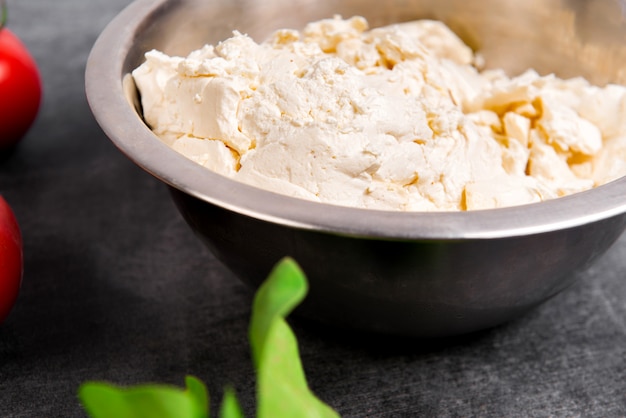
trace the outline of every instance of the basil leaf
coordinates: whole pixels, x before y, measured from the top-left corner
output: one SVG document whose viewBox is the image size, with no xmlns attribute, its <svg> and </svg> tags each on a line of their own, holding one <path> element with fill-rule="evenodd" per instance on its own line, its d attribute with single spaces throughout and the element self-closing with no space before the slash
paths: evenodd
<svg viewBox="0 0 626 418">
<path fill-rule="evenodd" d="M 204 383 L 196 377 L 189 375 L 185 377 L 186 391 L 190 398 L 193 399 L 197 406 L 200 411 L 205 411 L 207 417 L 208 416 L 210 409 L 209 395 L 206 387 Z"/>
<path fill-rule="evenodd" d="M 78 396 L 88 414 L 93 418 L 208 418 L 208 396 L 204 384 L 193 377 L 187 377 L 186 382 L 189 389 L 185 390 L 165 385 L 140 385 L 127 388 L 118 386 L 103 382 L 86 382 L 79 389 Z"/>
<path fill-rule="evenodd" d="M 244 418 L 244 416 L 234 391 L 231 387 L 225 387 L 224 393 L 220 410 L 219 417 L 222 418 Z"/>
<path fill-rule="evenodd" d="M 279 262 L 256 293 L 253 305 L 249 335 L 253 360 L 257 373 L 257 418 L 335 418 L 340 417 L 335 411 L 316 397 L 309 389 L 300 359 L 296 337 L 284 318 L 305 298 L 308 291 L 308 284 L 305 276 L 295 261 L 288 257 Z M 186 376 L 186 390 L 164 385 L 142 385 L 125 388 L 102 382 L 86 382 L 79 389 L 79 398 L 88 414 L 93 418 L 209 418 L 209 396 L 205 385 L 199 380 L 191 376 Z M 227 386 L 219 413 L 220 418 L 243 418 L 243 413 L 234 391 Z"/>
<path fill-rule="evenodd" d="M 292 259 L 287 257 L 279 261 L 256 292 L 252 308 L 252 315 L 249 330 L 249 337 L 254 365 L 258 368 L 260 359 L 264 350 L 274 348 L 271 344 L 267 344 L 267 338 L 270 328 L 277 321 L 283 320 L 305 297 L 308 291 L 308 283 L 298 264 Z"/>
<path fill-rule="evenodd" d="M 335 411 L 316 397 L 309 389 L 300 358 L 296 337 L 284 318 L 304 299 L 308 291 L 308 284 L 305 276 L 295 261 L 289 258 L 280 261 L 257 292 L 253 303 L 251 323 L 249 333 L 254 363 L 257 370 L 257 418 L 265 418 L 288 417 L 293 418 L 340 417 Z"/>
</svg>

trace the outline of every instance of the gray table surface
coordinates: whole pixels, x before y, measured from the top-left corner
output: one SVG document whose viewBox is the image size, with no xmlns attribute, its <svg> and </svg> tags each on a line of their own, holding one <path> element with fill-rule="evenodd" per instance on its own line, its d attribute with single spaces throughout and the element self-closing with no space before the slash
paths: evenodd
<svg viewBox="0 0 626 418">
<path fill-rule="evenodd" d="M 194 374 L 206 382 L 216 404 L 226 383 L 236 387 L 248 417 L 254 414 L 254 376 L 248 352 L 247 331 L 252 293 L 211 256 L 185 225 L 162 184 L 132 164 L 107 139 L 91 116 L 84 94 L 84 69 L 88 53 L 99 32 L 130 0 L 9 0 L 10 14 L 9 27 L 23 39 L 40 65 L 46 93 L 38 120 L 14 154 L 0 164 L 0 191 L 18 215 L 24 237 L 25 273 L 18 304 L 0 329 L 0 417 L 85 417 L 75 393 L 82 381 L 97 379 L 123 384 L 158 382 L 182 385 L 185 374 Z M 294 318 L 291 322 L 300 342 L 302 359 L 312 389 L 345 417 L 471 417 L 626 417 L 626 236 L 622 237 L 575 285 L 527 315 L 505 326 L 456 340 L 431 342 L 402 340 L 332 332 Z"/>
</svg>

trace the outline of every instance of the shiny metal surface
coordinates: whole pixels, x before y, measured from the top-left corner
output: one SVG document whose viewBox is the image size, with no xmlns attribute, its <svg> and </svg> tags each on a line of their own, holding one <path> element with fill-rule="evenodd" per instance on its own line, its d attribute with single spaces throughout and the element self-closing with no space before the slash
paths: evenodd
<svg viewBox="0 0 626 418">
<path fill-rule="evenodd" d="M 260 40 L 277 27 L 302 27 L 306 22 L 338 14 L 366 16 L 372 26 L 421 18 L 437 18 L 447 23 L 469 44 L 483 54 L 489 67 L 503 67 L 513 74 L 531 67 L 542 73 L 553 72 L 562 77 L 583 75 L 595 83 L 626 83 L 626 2 L 619 0 L 536 0 L 520 1 L 402 0 L 155 0 L 137 0 L 114 19 L 98 39 L 89 58 L 86 73 L 87 96 L 96 119 L 117 147 L 138 165 L 167 184 L 180 211 L 195 232 L 219 258 L 243 280 L 255 286 L 281 256 L 291 255 L 303 266 L 311 284 L 311 291 L 300 313 L 335 325 L 386 333 L 426 337 L 461 334 L 496 325 L 521 314 L 572 284 L 579 272 L 608 249 L 626 228 L 626 177 L 590 191 L 539 204 L 502 209 L 460 213 L 397 213 L 338 207 L 281 196 L 232 181 L 204 169 L 163 145 L 143 123 L 137 108 L 135 88 L 125 75 L 142 61 L 144 52 L 154 47 L 170 54 L 184 54 L 206 43 L 214 43 L 229 36 L 235 28 Z"/>
</svg>

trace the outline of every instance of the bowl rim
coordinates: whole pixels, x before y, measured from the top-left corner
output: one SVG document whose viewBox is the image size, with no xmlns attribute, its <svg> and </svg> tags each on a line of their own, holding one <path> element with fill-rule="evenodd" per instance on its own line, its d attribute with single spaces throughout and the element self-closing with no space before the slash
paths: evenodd
<svg viewBox="0 0 626 418">
<path fill-rule="evenodd" d="M 138 166 L 170 186 L 197 198 L 227 210 L 264 221 L 291 227 L 352 236 L 393 240 L 454 240 L 502 238 L 543 233 L 580 226 L 626 213 L 626 176 L 586 191 L 538 203 L 503 208 L 467 211 L 408 212 L 375 210 L 340 206 L 300 199 L 260 189 L 214 173 L 174 151 L 160 140 L 143 121 L 125 95 L 124 88 L 125 81 L 124 66 L 126 57 L 145 22 L 164 7 L 180 0 L 135 0 L 123 9 L 104 29 L 95 42 L 87 60 L 85 75 L 85 86 L 88 103 L 97 122 L 116 147 Z"/>
</svg>

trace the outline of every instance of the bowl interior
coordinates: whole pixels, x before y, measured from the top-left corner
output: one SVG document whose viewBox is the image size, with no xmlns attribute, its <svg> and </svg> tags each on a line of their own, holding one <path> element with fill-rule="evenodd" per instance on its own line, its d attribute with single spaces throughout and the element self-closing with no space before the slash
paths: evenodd
<svg viewBox="0 0 626 418">
<path fill-rule="evenodd" d="M 230 36 L 235 29 L 248 34 L 259 42 L 278 28 L 302 28 L 307 22 L 339 14 L 345 17 L 360 15 L 367 18 L 371 27 L 423 18 L 441 20 L 450 26 L 466 43 L 485 56 L 487 67 L 507 69 L 511 76 L 532 67 L 543 74 L 554 73 L 561 77 L 583 76 L 597 84 L 626 82 L 626 2 L 619 0 L 538 0 L 518 1 L 484 0 L 468 2 L 463 0 L 343 0 L 268 0 L 261 2 L 254 0 L 160 0 L 149 2 L 153 11 L 135 34 L 135 40 L 124 66 L 125 71 L 130 71 L 143 61 L 143 53 L 154 47 L 172 55 L 184 55 L 206 43 L 216 43 Z"/>
</svg>

